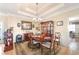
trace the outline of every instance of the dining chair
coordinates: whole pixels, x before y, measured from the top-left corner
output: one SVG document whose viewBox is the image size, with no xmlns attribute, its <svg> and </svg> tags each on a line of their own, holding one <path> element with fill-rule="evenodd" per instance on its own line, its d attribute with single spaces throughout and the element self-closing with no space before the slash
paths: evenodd
<svg viewBox="0 0 79 59">
<path fill-rule="evenodd" d="M 51 35 L 50 37 L 50 41 L 46 42 L 46 41 L 42 41 L 41 43 L 41 54 L 43 54 L 44 50 L 49 49 L 49 53 L 50 55 L 53 51 L 54 56 L 55 55 L 57 51 L 56 50 L 58 47 L 59 41 L 60 43 L 60 39 L 59 37 L 57 42 L 55 36 L 56 35 Z M 45 38 L 46 37 L 42 38 L 42 40 Z"/>
<path fill-rule="evenodd" d="M 31 33 L 30 33 L 28 37 L 29 37 L 29 41 L 28 46 L 29 47 L 33 49 L 35 48 L 39 48 L 40 44 L 40 42 L 35 40 L 32 36 L 34 35 Z"/>
</svg>

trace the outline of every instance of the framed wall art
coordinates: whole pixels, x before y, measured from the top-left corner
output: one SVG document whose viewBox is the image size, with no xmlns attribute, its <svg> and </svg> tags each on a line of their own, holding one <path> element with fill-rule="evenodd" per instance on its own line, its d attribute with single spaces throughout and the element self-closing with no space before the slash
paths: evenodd
<svg viewBox="0 0 79 59">
<path fill-rule="evenodd" d="M 21 23 L 17 23 L 17 27 L 20 27 L 21 25 Z"/>
<path fill-rule="evenodd" d="M 25 21 L 21 21 L 22 25 L 22 27 L 21 25 L 22 30 L 32 30 L 32 22 Z"/>
</svg>

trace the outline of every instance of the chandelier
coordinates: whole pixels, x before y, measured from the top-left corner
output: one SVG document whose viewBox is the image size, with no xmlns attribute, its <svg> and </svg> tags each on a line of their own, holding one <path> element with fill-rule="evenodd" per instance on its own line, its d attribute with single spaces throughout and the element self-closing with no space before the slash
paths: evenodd
<svg viewBox="0 0 79 59">
<path fill-rule="evenodd" d="M 38 3 L 36 3 L 36 9 L 35 18 L 32 19 L 35 21 L 40 21 L 43 20 L 39 17 L 38 10 Z"/>
</svg>

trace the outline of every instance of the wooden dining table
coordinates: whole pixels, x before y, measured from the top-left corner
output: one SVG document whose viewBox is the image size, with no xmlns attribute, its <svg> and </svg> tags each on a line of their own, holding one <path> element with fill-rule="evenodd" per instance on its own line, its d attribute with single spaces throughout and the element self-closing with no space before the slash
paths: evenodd
<svg viewBox="0 0 79 59">
<path fill-rule="evenodd" d="M 34 35 L 31 37 L 35 40 L 39 40 L 40 41 L 41 36 L 39 35 Z"/>
</svg>

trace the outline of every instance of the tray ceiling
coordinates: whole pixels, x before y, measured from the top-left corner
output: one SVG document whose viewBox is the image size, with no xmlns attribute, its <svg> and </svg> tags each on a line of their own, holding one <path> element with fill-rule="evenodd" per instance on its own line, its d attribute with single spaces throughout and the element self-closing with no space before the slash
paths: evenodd
<svg viewBox="0 0 79 59">
<path fill-rule="evenodd" d="M 61 13 L 69 11 L 76 8 L 79 8 L 79 4 L 77 3 L 73 3 L 75 4 L 71 3 L 70 4 L 66 3 L 65 4 L 63 3 L 38 3 L 38 7 L 36 5 L 36 3 L 0 3 L 0 13 L 8 14 L 12 14 L 26 17 L 31 18 L 32 18 L 36 17 L 36 13 L 37 13 L 36 9 L 37 7 L 38 9 L 38 15 L 39 17 L 44 19 L 54 16 L 58 14 L 62 14 Z"/>
</svg>

